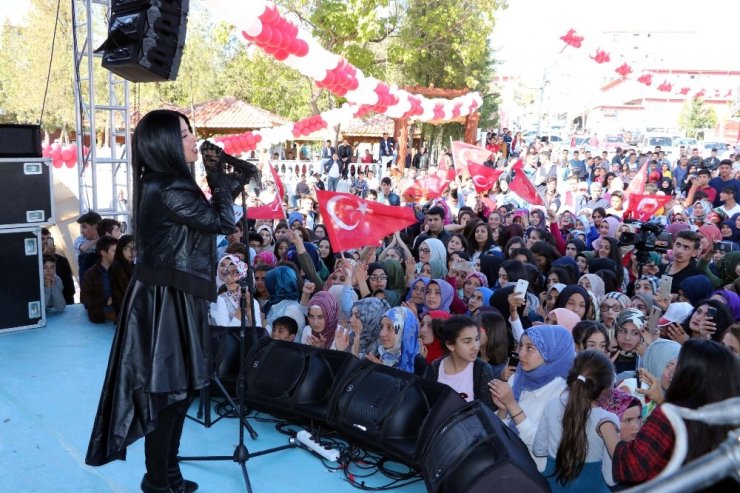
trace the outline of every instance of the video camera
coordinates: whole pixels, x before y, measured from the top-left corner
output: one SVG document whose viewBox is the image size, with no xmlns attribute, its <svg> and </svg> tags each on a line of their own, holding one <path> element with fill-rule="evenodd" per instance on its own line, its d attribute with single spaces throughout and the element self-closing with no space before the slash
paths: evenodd
<svg viewBox="0 0 740 493">
<path fill-rule="evenodd" d="M 670 233 L 664 231 L 663 225 L 656 221 L 641 222 L 637 220 L 626 219 L 625 223 L 634 224 L 637 229 L 636 233 L 628 232 L 623 232 L 618 239 L 618 244 L 621 246 L 634 245 L 637 259 L 641 263 L 646 263 L 649 252 L 666 253 L 672 246 L 672 237 Z"/>
</svg>

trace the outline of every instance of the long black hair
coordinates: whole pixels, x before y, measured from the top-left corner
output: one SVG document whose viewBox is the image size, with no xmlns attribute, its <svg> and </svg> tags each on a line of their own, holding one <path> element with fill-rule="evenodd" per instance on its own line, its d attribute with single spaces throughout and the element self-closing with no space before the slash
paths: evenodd
<svg viewBox="0 0 740 493">
<path fill-rule="evenodd" d="M 740 396 L 740 361 L 724 346 L 714 341 L 690 339 L 681 346 L 674 375 L 666 393 L 666 402 L 693 409 L 709 404 Z M 686 421 L 689 440 L 689 447 L 686 460 L 690 461 L 705 454 L 714 449 L 727 438 L 727 434 L 735 427 L 728 426 L 711 426 L 694 421 Z"/>
<path fill-rule="evenodd" d="M 191 181 L 197 189 L 197 184 L 191 173 L 186 161 L 180 127 L 180 118 L 184 119 L 191 133 L 192 128 L 187 117 L 179 112 L 168 110 L 155 110 L 146 114 L 137 125 L 133 135 L 132 165 L 133 169 L 133 213 L 135 235 L 140 223 L 139 210 L 142 179 L 149 173 L 176 175 Z"/>
</svg>

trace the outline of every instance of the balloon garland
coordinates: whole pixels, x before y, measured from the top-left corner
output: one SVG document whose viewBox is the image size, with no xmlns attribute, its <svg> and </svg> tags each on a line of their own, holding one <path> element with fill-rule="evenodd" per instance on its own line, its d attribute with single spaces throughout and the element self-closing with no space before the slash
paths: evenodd
<svg viewBox="0 0 740 493">
<path fill-rule="evenodd" d="M 684 86 L 678 84 L 677 81 L 670 82 L 666 79 L 655 87 L 659 92 L 670 93 L 676 96 L 683 96 L 695 98 L 702 98 L 707 97 L 707 91 L 705 88 Z M 653 78 L 655 74 L 650 69 L 637 69 L 625 62 L 614 69 L 614 72 L 624 79 L 628 79 L 631 74 L 635 73 L 639 74 L 635 80 L 639 83 L 651 88 L 654 82 Z M 567 46 L 578 49 L 585 46 L 588 49 L 585 37 L 577 34 L 576 30 L 571 28 L 560 38 Z M 594 55 L 588 55 L 594 62 L 601 65 L 611 61 L 611 54 L 599 47 L 596 50 Z M 728 99 L 733 96 L 733 88 L 715 88 L 711 93 L 711 97 Z"/>
<path fill-rule="evenodd" d="M 46 158 L 51 158 L 53 166 L 56 168 L 61 168 L 65 166 L 68 168 L 74 168 L 77 164 L 77 144 L 74 142 L 63 146 L 57 142 L 51 144 L 45 143 L 42 144 L 42 156 Z M 89 148 L 87 146 L 83 146 L 83 155 L 86 157 L 89 152 Z"/>
<path fill-rule="evenodd" d="M 471 114 L 482 106 L 482 98 L 479 92 L 473 92 L 451 99 L 426 97 L 412 94 L 397 87 L 367 76 L 344 58 L 326 50 L 308 33 L 284 17 L 273 3 L 262 0 L 236 3 L 225 0 L 204 0 L 212 12 L 227 22 L 234 24 L 245 40 L 259 47 L 279 61 L 313 79 L 318 87 L 326 89 L 337 96 L 346 98 L 353 112 L 332 110 L 297 122 L 290 128 L 279 127 L 259 130 L 265 145 L 307 135 L 324 125 L 331 126 L 354 116 L 363 116 L 371 111 L 395 118 L 406 118 L 425 122 L 438 121 L 450 121 Z M 246 135 L 230 136 L 239 139 Z M 332 118 L 338 121 L 332 123 Z"/>
</svg>

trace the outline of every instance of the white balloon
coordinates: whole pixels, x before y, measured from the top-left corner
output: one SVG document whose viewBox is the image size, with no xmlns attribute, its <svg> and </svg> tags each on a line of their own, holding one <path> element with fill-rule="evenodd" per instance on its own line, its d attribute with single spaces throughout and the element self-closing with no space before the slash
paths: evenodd
<svg viewBox="0 0 740 493">
<path fill-rule="evenodd" d="M 243 31 L 250 36 L 255 37 L 262 33 L 263 27 L 261 20 L 257 17 L 252 17 L 247 19 L 243 25 Z"/>
</svg>

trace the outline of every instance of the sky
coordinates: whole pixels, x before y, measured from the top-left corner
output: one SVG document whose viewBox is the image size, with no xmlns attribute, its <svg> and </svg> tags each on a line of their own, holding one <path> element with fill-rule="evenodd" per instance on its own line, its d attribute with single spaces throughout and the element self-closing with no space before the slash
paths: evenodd
<svg viewBox="0 0 740 493">
<path fill-rule="evenodd" d="M 22 19 L 30 5 L 30 0 L 0 0 L 0 25 L 2 25 L 7 17 L 14 23 L 16 23 Z"/>
<path fill-rule="evenodd" d="M 492 39 L 497 58 L 501 63 L 497 68 L 498 75 L 519 76 L 527 82 L 542 81 L 544 67 L 555 61 L 564 44 L 559 38 L 572 28 L 585 37 L 584 48 L 589 41 L 591 46 L 603 44 L 603 48 L 613 54 L 630 51 L 630 46 L 611 46 L 604 31 L 651 31 L 674 32 L 682 41 L 679 48 L 673 51 L 673 66 L 681 62 L 687 68 L 702 69 L 713 68 L 740 69 L 740 57 L 736 56 L 737 36 L 734 24 L 737 20 L 737 3 L 724 0 L 704 0 L 700 2 L 683 0 L 508 0 L 509 8 L 498 13 Z M 583 53 L 584 58 L 592 52 Z"/>
</svg>

